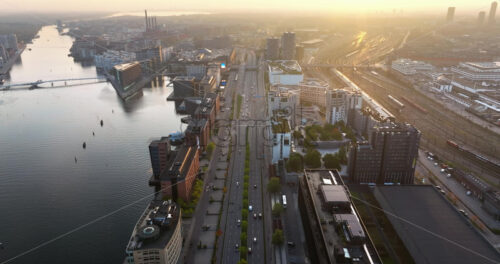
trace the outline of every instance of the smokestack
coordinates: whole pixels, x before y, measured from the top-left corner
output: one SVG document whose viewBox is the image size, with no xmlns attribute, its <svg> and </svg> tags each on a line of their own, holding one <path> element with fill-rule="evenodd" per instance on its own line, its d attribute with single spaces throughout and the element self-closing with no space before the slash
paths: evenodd
<svg viewBox="0 0 500 264">
<path fill-rule="evenodd" d="M 146 31 L 149 31 L 149 23 L 147 14 L 147 10 L 143 10 L 145 11 L 145 17 L 146 27 Z"/>
</svg>

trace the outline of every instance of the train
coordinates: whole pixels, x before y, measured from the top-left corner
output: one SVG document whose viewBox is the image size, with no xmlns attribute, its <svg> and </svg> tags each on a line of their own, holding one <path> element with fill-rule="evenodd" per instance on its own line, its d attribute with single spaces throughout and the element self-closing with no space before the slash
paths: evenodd
<svg viewBox="0 0 500 264">
<path fill-rule="evenodd" d="M 407 103 L 421 112 L 425 114 L 428 114 L 428 111 L 426 109 L 419 105 L 415 103 L 403 96 L 403 97 L 400 98 Z"/>
<path fill-rule="evenodd" d="M 483 163 L 495 168 L 495 170 L 500 171 L 500 164 L 497 163 L 493 161 L 470 150 L 463 147 L 452 140 L 447 140 L 446 143 L 450 146 L 460 151 L 470 155 Z"/>
<path fill-rule="evenodd" d="M 406 106 L 394 97 L 390 95 L 388 95 L 388 97 L 391 103 L 397 110 L 401 111 L 401 110 Z"/>
</svg>

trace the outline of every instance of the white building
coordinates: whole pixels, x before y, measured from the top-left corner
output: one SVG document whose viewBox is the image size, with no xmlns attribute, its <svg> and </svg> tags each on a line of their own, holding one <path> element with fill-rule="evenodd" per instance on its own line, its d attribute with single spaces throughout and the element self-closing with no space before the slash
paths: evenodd
<svg viewBox="0 0 500 264">
<path fill-rule="evenodd" d="M 342 89 L 336 90 L 328 90 L 326 94 L 326 121 L 331 124 L 335 124 L 336 122 L 343 121 L 346 125 L 348 122 L 349 114 L 353 115 L 351 110 L 358 110 L 362 108 L 362 97 L 361 93 L 357 92 L 349 92 Z"/>
<path fill-rule="evenodd" d="M 500 81 L 500 62 L 465 62 L 460 64 L 456 67 L 452 67 L 451 71 L 459 75 L 459 77 L 462 77 L 471 81 L 493 81 L 497 82 Z"/>
<path fill-rule="evenodd" d="M 303 82 L 301 82 L 298 86 L 300 93 L 300 102 L 307 102 L 317 106 L 322 106 L 322 107 L 326 106 L 326 93 L 329 87 L 327 83 L 322 82 L 316 79 L 308 79 Z"/>
<path fill-rule="evenodd" d="M 392 64 L 391 68 L 397 72 L 398 72 L 404 75 L 412 75 L 416 74 L 420 72 L 432 71 L 434 68 L 432 65 L 424 62 L 419 61 L 415 61 L 408 59 L 403 58 L 393 61 Z"/>
<path fill-rule="evenodd" d="M 135 61 L 137 55 L 133 52 L 121 51 L 112 50 L 108 50 L 102 54 L 94 56 L 95 65 L 96 67 L 105 71 L 109 71 L 110 70 L 116 65 L 122 64 L 130 62 Z"/>
<path fill-rule="evenodd" d="M 298 111 L 299 107 L 300 100 L 300 96 L 298 92 L 294 90 L 289 90 L 285 88 L 278 88 L 277 90 L 273 90 L 269 91 L 268 96 L 268 106 L 269 116 L 275 116 L 290 117 L 292 127 L 296 126 L 295 125 L 295 119 L 296 111 Z"/>
<path fill-rule="evenodd" d="M 269 80 L 272 85 L 280 84 L 287 85 L 297 85 L 303 81 L 303 75 L 302 70 L 299 64 L 296 60 L 279 60 L 281 61 L 276 61 L 269 63 L 269 67 L 268 72 L 269 76 Z"/>
</svg>

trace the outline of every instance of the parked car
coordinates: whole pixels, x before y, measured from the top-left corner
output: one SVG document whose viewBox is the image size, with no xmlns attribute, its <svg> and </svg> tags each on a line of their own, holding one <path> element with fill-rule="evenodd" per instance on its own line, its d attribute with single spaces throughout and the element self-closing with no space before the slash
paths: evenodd
<svg viewBox="0 0 500 264">
<path fill-rule="evenodd" d="M 295 247 L 295 243 L 291 241 L 289 241 L 287 242 L 288 246 L 293 247 Z"/>
</svg>

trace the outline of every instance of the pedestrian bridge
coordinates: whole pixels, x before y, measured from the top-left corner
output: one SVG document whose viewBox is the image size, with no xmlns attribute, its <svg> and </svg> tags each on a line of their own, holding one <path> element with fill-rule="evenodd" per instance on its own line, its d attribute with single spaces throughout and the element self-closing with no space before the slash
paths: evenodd
<svg viewBox="0 0 500 264">
<path fill-rule="evenodd" d="M 30 82 L 18 83 L 11 83 L 3 85 L 0 85 L 0 90 L 7 90 L 14 87 L 28 87 L 32 89 L 37 88 L 42 84 L 50 83 L 52 86 L 57 85 L 55 86 L 60 85 L 64 82 L 64 85 L 69 85 L 66 83 L 74 81 L 95 80 L 96 81 L 106 81 L 106 78 L 103 76 L 96 76 L 98 77 L 77 78 L 56 79 L 48 80 L 38 80 Z"/>
</svg>

